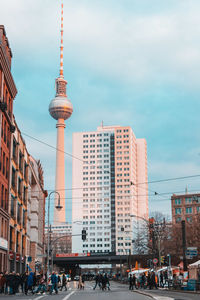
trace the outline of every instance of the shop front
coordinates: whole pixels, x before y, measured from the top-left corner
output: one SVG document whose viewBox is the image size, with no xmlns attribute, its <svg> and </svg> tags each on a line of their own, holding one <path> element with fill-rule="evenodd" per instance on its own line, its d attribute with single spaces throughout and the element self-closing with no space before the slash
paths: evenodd
<svg viewBox="0 0 200 300">
<path fill-rule="evenodd" d="M 0 237 L 0 272 L 2 272 L 6 270 L 7 270 L 7 257 L 8 245 L 8 241 L 3 238 Z"/>
</svg>

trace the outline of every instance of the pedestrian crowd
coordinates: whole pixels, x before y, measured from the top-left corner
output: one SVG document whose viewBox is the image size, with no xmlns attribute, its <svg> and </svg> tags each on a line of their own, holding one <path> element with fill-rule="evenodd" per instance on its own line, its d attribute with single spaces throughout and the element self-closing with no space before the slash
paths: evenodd
<svg viewBox="0 0 200 300">
<path fill-rule="evenodd" d="M 97 274 L 95 278 L 95 286 L 93 287 L 94 291 L 98 285 L 99 287 L 102 291 L 109 290 L 110 290 L 110 284 L 108 276 L 105 272 L 104 274 Z"/>
<path fill-rule="evenodd" d="M 20 275 L 21 274 L 13 272 L 11 273 L 6 272 L 4 273 L 0 273 L 0 294 L 4 294 L 15 295 L 15 294 L 20 292 L 25 294 L 26 296 L 29 292 L 33 294 L 41 293 L 41 294 L 48 291 L 51 295 L 53 291 L 55 291 L 57 295 L 59 288 L 62 292 L 63 287 L 67 291 L 67 279 L 65 273 L 61 275 L 59 275 L 54 272 L 50 275 L 47 283 L 47 276 L 42 273 L 41 273 L 37 276 L 36 273 L 30 272 L 31 273 L 26 272 Z"/>
<path fill-rule="evenodd" d="M 145 288 L 154 289 L 152 288 L 158 289 L 158 285 L 160 287 L 164 287 L 164 281 L 165 279 L 165 283 L 168 279 L 166 273 L 163 274 L 162 271 L 159 276 L 154 273 L 156 272 L 153 271 L 149 272 L 148 271 L 147 277 L 145 273 L 143 273 L 136 277 L 136 275 L 134 274 L 130 274 L 129 279 L 129 288 L 130 290 L 142 288 L 140 289 L 147 289 Z"/>
</svg>

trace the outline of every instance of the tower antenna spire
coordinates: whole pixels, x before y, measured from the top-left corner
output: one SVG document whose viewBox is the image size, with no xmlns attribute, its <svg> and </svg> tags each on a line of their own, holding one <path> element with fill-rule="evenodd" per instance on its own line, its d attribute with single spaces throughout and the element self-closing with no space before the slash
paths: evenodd
<svg viewBox="0 0 200 300">
<path fill-rule="evenodd" d="M 64 78 L 63 69 L 63 0 L 61 0 L 61 38 L 60 53 L 60 78 Z"/>
</svg>

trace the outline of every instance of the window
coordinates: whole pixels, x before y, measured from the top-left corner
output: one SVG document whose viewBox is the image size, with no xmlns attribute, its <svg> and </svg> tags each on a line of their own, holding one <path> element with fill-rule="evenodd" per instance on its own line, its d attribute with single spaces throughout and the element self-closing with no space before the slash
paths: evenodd
<svg viewBox="0 0 200 300">
<path fill-rule="evenodd" d="M 175 214 L 177 215 L 182 213 L 182 209 L 180 208 L 175 208 Z"/>
<path fill-rule="evenodd" d="M 186 219 L 188 223 L 192 223 L 192 217 L 187 217 Z"/>
<path fill-rule="evenodd" d="M 192 203 L 192 198 L 187 198 L 189 197 L 185 198 L 185 204 L 189 204 Z"/>
<path fill-rule="evenodd" d="M 181 218 L 179 217 L 177 218 L 176 219 L 176 223 L 180 223 L 181 222 Z"/>
<path fill-rule="evenodd" d="M 191 214 L 192 212 L 192 207 L 186 207 L 186 214 Z"/>
<path fill-rule="evenodd" d="M 175 205 L 181 205 L 182 202 L 180 198 L 176 199 L 175 200 Z"/>
<path fill-rule="evenodd" d="M 12 194 L 11 196 L 11 216 L 14 216 L 14 208 L 15 198 Z"/>
</svg>

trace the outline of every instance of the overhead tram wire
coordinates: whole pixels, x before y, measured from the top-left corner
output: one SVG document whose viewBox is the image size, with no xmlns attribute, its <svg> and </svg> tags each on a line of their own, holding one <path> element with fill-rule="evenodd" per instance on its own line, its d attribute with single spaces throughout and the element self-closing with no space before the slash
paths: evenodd
<svg viewBox="0 0 200 300">
<path fill-rule="evenodd" d="M 91 199 L 105 199 L 108 197 L 106 196 L 102 196 L 104 197 L 98 196 L 85 196 L 83 197 L 65 197 L 64 199 L 68 200 L 77 199 L 85 199 L 85 198 L 90 200 Z M 161 196 L 166 195 L 172 195 L 173 193 L 178 195 L 178 193 L 184 193 L 184 191 L 175 191 L 171 192 L 157 194 L 163 198 L 155 200 L 158 201 L 163 201 L 161 200 L 167 201 L 165 200 L 170 200 L 170 198 L 164 198 Z M 126 195 L 122 196 L 120 195 L 121 198 L 128 200 L 128 199 L 133 197 L 137 195 L 131 194 L 133 195 Z M 140 195 L 138 195 L 136 196 L 142 197 L 146 197 L 145 193 Z M 191 190 L 191 192 L 197 192 L 200 190 Z M 155 197 L 155 195 L 153 194 L 151 195 L 147 195 L 150 197 Z M 44 201 L 44 198 L 38 198 L 38 200 Z M 73 201 L 76 203 L 82 203 L 82 201 Z M 123 199 L 121 199 L 116 199 L 116 201 L 119 201 Z M 54 201 L 53 198 L 49 201 Z M 11 202 L 11 199 L 7 201 L 10 202 Z M 4 198 L 3 201 L 5 201 Z M 152 199 L 151 201 L 153 201 Z"/>
<path fill-rule="evenodd" d="M 69 155 L 71 157 L 83 162 L 84 163 L 86 162 L 82 159 L 75 156 L 74 155 L 62 150 L 58 149 L 58 148 L 51 145 L 38 139 L 27 134 L 23 132 L 22 133 L 22 134 L 40 143 L 52 148 L 53 149 L 63 152 L 67 155 Z M 115 174 L 113 173 L 108 170 L 106 170 L 107 173 L 108 171 L 110 175 Z M 157 193 L 153 191 L 156 195 Z M 86 163 L 89 164 L 90 166 L 90 163 Z M 106 171 L 104 170 L 103 170 L 104 172 Z"/>
<path fill-rule="evenodd" d="M 152 181 L 148 181 L 144 182 L 134 183 L 135 186 L 137 186 L 145 184 L 151 184 L 163 182 L 173 181 L 185 179 L 200 177 L 200 174 L 196 174 L 194 175 L 190 175 L 186 176 L 163 179 L 156 180 Z M 59 149 L 58 148 L 40 140 L 30 135 L 23 132 L 20 132 L 24 135 L 34 140 L 51 148 L 56 150 L 64 152 L 67 155 L 80 161 L 84 163 L 85 161 L 82 159 L 73 155 L 73 154 L 67 152 Z M 149 188 L 147 189 L 155 194 L 153 195 L 158 195 L 160 194 L 155 191 L 151 190 Z M 110 174 L 112 175 L 113 173 L 107 170 L 106 171 Z M 77 189 L 75 188 L 71 188 L 73 189 L 69 189 L 67 190 Z M 83 188 L 76 188 L 78 189 L 82 189 Z M 90 163 L 86 163 L 89 165 L 90 165 Z"/>
</svg>

